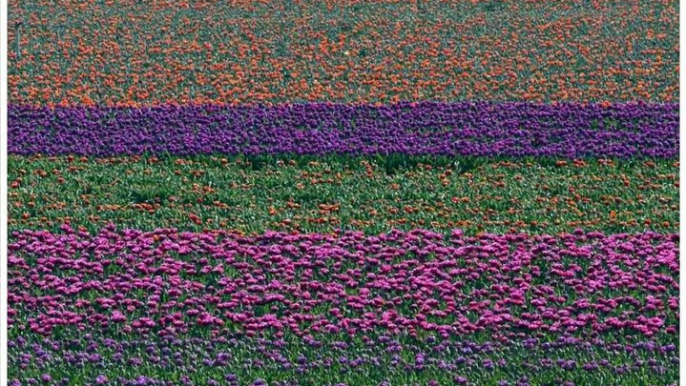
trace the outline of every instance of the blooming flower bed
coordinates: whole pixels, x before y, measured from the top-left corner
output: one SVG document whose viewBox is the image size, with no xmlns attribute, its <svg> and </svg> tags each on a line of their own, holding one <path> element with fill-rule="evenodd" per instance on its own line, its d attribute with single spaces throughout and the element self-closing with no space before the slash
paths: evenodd
<svg viewBox="0 0 686 386">
<path fill-rule="evenodd" d="M 566 357 L 561 364 L 549 359 L 548 371 L 560 382 L 580 379 L 566 371 L 582 367 L 591 379 L 611 374 L 618 380 L 638 379 L 645 381 L 677 376 L 668 346 L 678 332 L 678 236 L 653 233 L 606 235 L 602 233 L 577 231 L 557 236 L 516 234 L 467 237 L 458 229 L 447 235 L 425 230 L 395 231 L 371 237 L 354 231 L 336 235 L 268 233 L 252 238 L 221 231 L 194 233 L 163 229 L 147 232 L 106 227 L 97 234 L 78 232 L 65 225 L 60 233 L 37 231 L 15 232 L 9 249 L 10 321 L 13 329 L 28 332 L 37 346 L 15 343 L 12 357 L 25 359 L 38 378 L 41 366 L 28 358 L 47 351 L 42 363 L 55 363 L 57 369 L 75 362 L 95 378 L 99 363 L 128 361 L 135 368 L 153 366 L 140 358 L 133 364 L 134 351 L 124 350 L 130 340 L 150 339 L 146 356 L 161 361 L 160 350 L 185 336 L 208 337 L 209 341 L 193 348 L 205 359 L 202 366 L 231 368 L 228 363 L 261 361 L 260 371 L 269 376 L 281 365 L 300 366 L 261 344 L 223 354 L 214 346 L 231 347 L 228 336 L 245 336 L 251 339 L 325 340 L 331 355 L 352 345 L 358 351 L 375 341 L 388 343 L 399 337 L 424 340 L 408 369 L 408 346 L 376 352 L 376 361 L 396 362 L 386 370 L 390 379 L 401 376 L 398 371 L 410 370 L 423 380 L 454 378 L 456 369 L 491 371 L 496 367 L 526 369 L 528 361 L 525 356 L 507 358 L 507 352 L 532 348 Z M 630 362 L 607 363 L 593 356 L 599 353 L 615 350 L 641 351 L 638 355 L 620 354 L 634 359 L 646 356 L 651 372 L 616 371 Z M 579 345 L 586 347 L 585 363 L 578 363 L 560 347 L 572 348 Z M 517 380 L 502 374 L 502 381 L 512 382 L 531 377 L 542 364 L 533 360 L 531 370 L 520 370 Z M 290 356 L 313 355 L 319 345 L 307 342 L 316 349 L 296 346 Z M 466 347 L 476 352 L 469 367 L 458 353 Z M 373 357 L 348 357 L 363 367 L 374 365 Z M 66 346 L 70 339 L 77 339 L 76 347 L 91 353 L 83 357 Z M 98 338 L 88 344 L 78 341 L 84 329 Z M 341 361 L 346 352 L 334 359 L 351 372 L 357 365 Z M 488 339 L 476 350 L 469 339 Z M 168 367 L 173 365 L 171 348 L 164 357 Z M 311 371 L 328 373 L 326 359 L 319 359 L 323 369 Z M 343 343 L 348 336 L 362 339 L 362 343 Z M 392 353 L 405 354 L 403 368 Z M 208 381 L 200 366 L 194 377 Z M 388 381 L 371 373 L 368 381 Z M 268 359 L 259 353 L 261 346 L 271 353 Z M 120 338 L 107 344 L 103 338 L 112 335 Z M 53 344 L 50 336 L 63 337 Z M 427 362 L 424 351 L 435 360 Z"/>
<path fill-rule="evenodd" d="M 8 20 L 9 306 L 8 377 L 12 386 L 124 385 L 387 386 L 577 386 L 676 385 L 679 381 L 679 207 L 678 2 L 674 0 L 594 1 L 562 0 L 299 0 L 85 1 L 10 0 Z"/>
<path fill-rule="evenodd" d="M 57 229 L 64 222 L 96 232 L 108 223 L 144 230 L 173 226 L 194 231 L 217 228 L 260 233 L 270 230 L 328 233 L 340 229 L 357 229 L 373 235 L 394 228 L 409 230 L 420 227 L 446 232 L 458 227 L 472 235 L 485 230 L 494 233 L 520 232 L 545 233 L 570 232 L 577 228 L 609 232 L 641 232 L 649 229 L 672 234 L 679 230 L 678 191 L 678 163 L 673 160 L 542 160 L 494 161 L 487 158 L 473 159 L 390 157 L 365 158 L 337 157 L 296 157 L 289 159 L 266 157 L 261 159 L 204 157 L 194 158 L 117 157 L 113 158 L 45 157 L 11 157 L 9 169 L 9 223 L 10 229 Z"/>
<path fill-rule="evenodd" d="M 678 104 L 614 104 L 609 106 L 572 104 L 543 105 L 523 103 L 403 103 L 388 106 L 309 104 L 267 107 L 223 106 L 129 108 L 78 108 L 38 109 L 12 106 L 9 111 L 9 154 L 26 154 L 105 156 L 149 154 L 194 155 L 203 154 L 286 155 L 291 154 L 324 156 L 329 154 L 380 155 L 492 156 L 517 157 L 527 156 L 564 157 L 674 158 L 678 153 Z"/>
<path fill-rule="evenodd" d="M 584 102 L 627 101 L 678 102 L 679 2 L 675 0 L 600 1 L 438 0 L 397 1 L 391 0 L 336 0 L 138 1 L 128 0 L 83 2 L 63 1 L 58 8 L 49 0 L 9 1 L 8 100 L 21 105 L 141 105 L 204 103 L 287 103 L 309 101 L 392 103 L 404 100 L 579 101 Z"/>
<path fill-rule="evenodd" d="M 500 386 L 555 385 L 622 384 L 677 385 L 679 359 L 676 345 L 653 339 L 617 340 L 610 338 L 583 339 L 565 335 L 552 339 L 514 337 L 500 340 L 440 339 L 431 336 L 419 337 L 362 334 L 356 337 L 328 334 L 301 338 L 286 334 L 281 338 L 246 337 L 240 334 L 225 333 L 218 336 L 188 337 L 184 338 L 147 336 L 108 338 L 96 333 L 75 333 L 55 339 L 47 338 L 30 340 L 20 337 L 10 340 L 9 346 L 13 354 L 10 365 L 20 370 L 26 383 L 117 385 L 274 385 L 280 386 L 306 384 L 335 385 L 353 384 L 456 385 L 491 384 Z M 23 384 L 15 379 L 9 385 Z"/>
</svg>

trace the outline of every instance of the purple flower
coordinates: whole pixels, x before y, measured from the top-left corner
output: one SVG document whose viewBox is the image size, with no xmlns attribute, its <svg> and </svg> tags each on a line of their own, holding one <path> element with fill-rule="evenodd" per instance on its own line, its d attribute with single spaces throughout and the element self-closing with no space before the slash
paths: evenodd
<svg viewBox="0 0 686 386">
<path fill-rule="evenodd" d="M 38 108 L 10 105 L 8 109 L 8 153 L 23 155 L 37 154 L 56 155 L 68 154 L 98 156 L 154 154 L 190 155 L 211 154 L 294 154 L 325 155 L 330 154 L 476 156 L 558 156 L 570 158 L 595 157 L 647 157 L 672 158 L 677 155 L 679 127 L 678 104 L 649 104 L 615 103 L 608 108 L 595 104 L 565 103 L 561 104 L 460 102 L 454 103 L 427 102 L 414 105 L 398 104 L 379 107 L 368 105 L 351 106 L 310 103 L 302 105 L 268 107 L 192 106 L 131 109 L 93 108 Z"/>
</svg>

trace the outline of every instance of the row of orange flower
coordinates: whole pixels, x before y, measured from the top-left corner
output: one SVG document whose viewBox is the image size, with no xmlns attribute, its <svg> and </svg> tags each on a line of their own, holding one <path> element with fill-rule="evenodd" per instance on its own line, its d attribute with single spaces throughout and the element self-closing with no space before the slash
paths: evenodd
<svg viewBox="0 0 686 386">
<path fill-rule="evenodd" d="M 583 1 L 567 0 L 551 2 L 491 1 L 320 1 L 222 2 L 202 1 L 183 4 L 163 2 L 116 2 L 116 6 L 100 2 L 67 2 L 57 10 L 47 0 L 10 3 L 10 61 L 9 80 L 10 100 L 16 104 L 47 105 L 144 105 L 168 103 L 273 103 L 301 101 L 372 102 L 392 103 L 402 100 L 438 100 L 609 101 L 624 100 L 677 101 L 678 94 L 678 2 L 674 0 L 647 1 Z"/>
</svg>

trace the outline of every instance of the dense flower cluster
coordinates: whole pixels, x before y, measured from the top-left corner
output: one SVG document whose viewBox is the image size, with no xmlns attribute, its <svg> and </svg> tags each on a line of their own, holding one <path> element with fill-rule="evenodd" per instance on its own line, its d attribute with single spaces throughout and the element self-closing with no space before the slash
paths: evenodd
<svg viewBox="0 0 686 386">
<path fill-rule="evenodd" d="M 36 377 L 23 377 L 29 385 L 36 383 L 67 386 L 72 384 L 144 386 L 176 385 L 265 385 L 270 373 L 282 374 L 278 379 L 267 383 L 276 386 L 295 386 L 315 383 L 320 385 L 403 384 L 417 386 L 481 385 L 490 384 L 501 386 L 583 386 L 600 377 L 610 384 L 627 384 L 664 385 L 677 379 L 679 360 L 677 345 L 652 339 L 640 339 L 630 342 L 605 338 L 580 339 L 567 335 L 550 338 L 521 337 L 502 340 L 438 339 L 433 336 L 417 338 L 379 334 L 363 335 L 353 340 L 334 334 L 308 336 L 302 339 L 287 335 L 281 338 L 249 337 L 238 334 L 224 334 L 207 337 L 148 336 L 134 339 L 111 339 L 96 333 L 76 333 L 57 338 L 28 340 L 21 336 L 9 341 L 9 349 L 19 354 L 10 357 L 10 365 L 24 372 L 37 372 Z M 13 379 L 9 385 L 22 385 L 21 381 Z M 371 379 L 379 379 L 378 383 L 364 382 Z M 427 382 L 419 382 L 418 378 L 426 378 Z"/>
<path fill-rule="evenodd" d="M 63 1 L 59 7 L 49 0 L 10 1 L 8 22 L 9 100 L 20 105 L 155 105 L 169 103 L 286 103 L 298 101 L 393 103 L 401 100 L 596 101 L 628 101 L 677 102 L 679 93 L 679 2 L 675 0 L 597 1 L 467 0 L 299 0 L 169 1 L 165 0 Z"/>
<path fill-rule="evenodd" d="M 64 235 L 30 230 L 15 233 L 10 247 L 10 324 L 46 335 L 59 326 L 113 328 L 127 333 L 155 331 L 162 334 L 175 334 L 201 325 L 211 329 L 233 328 L 250 333 L 264 330 L 289 331 L 299 335 L 312 332 L 359 334 L 379 330 L 391 333 L 433 331 L 446 338 L 455 334 L 469 334 L 486 330 L 502 336 L 521 331 L 567 333 L 585 330 L 599 332 L 625 330 L 649 336 L 676 332 L 678 281 L 677 236 L 648 233 L 633 235 L 574 232 L 564 236 L 489 235 L 465 237 L 457 230 L 446 240 L 443 234 L 422 230 L 367 236 L 359 232 L 347 232 L 340 235 L 266 233 L 254 238 L 216 231 L 197 234 L 166 229 L 145 232 L 107 228 L 95 235 L 73 231 L 66 225 Z"/>
<path fill-rule="evenodd" d="M 466 236 L 457 229 L 447 236 L 426 230 L 395 231 L 371 237 L 355 231 L 332 235 L 268 233 L 252 238 L 222 231 L 194 233 L 163 229 L 147 232 L 106 227 L 98 235 L 75 231 L 65 224 L 59 234 L 40 231 L 14 232 L 9 249 L 10 322 L 12 329 L 31 333 L 35 343 L 29 346 L 24 338 L 14 338 L 10 346 L 13 360 L 20 368 L 77 366 L 92 374 L 105 363 L 125 365 L 134 370 L 157 366 L 186 368 L 190 350 L 203 359 L 204 376 L 242 371 L 266 371 L 271 368 L 316 372 L 329 371 L 334 363 L 349 372 L 385 364 L 387 372 L 432 370 L 435 377 L 443 379 L 487 371 L 486 378 L 493 368 L 510 368 L 520 374 L 530 374 L 535 367 L 568 380 L 580 369 L 629 377 L 639 368 L 651 369 L 641 377 L 662 377 L 674 367 L 675 345 L 663 342 L 678 332 L 678 236 L 653 233 L 608 235 L 581 231 L 557 236 L 497 235 Z M 622 352 L 623 360 L 610 362 L 594 355 L 614 351 Z M 626 334 L 641 336 L 635 343 L 620 343 Z M 150 379 L 143 383 L 131 383 L 124 378 L 118 384 L 167 384 Z M 190 348 L 183 349 L 185 336 L 197 336 Z M 88 329 L 85 342 L 73 334 Z M 400 343 L 398 339 L 427 340 L 422 343 Z M 51 336 L 69 336 L 76 340 L 53 340 Z M 486 343 L 470 343 L 469 338 L 487 339 Z M 574 347 L 582 353 L 578 357 L 568 351 Z M 210 334 L 211 342 L 198 338 Z"/>
<path fill-rule="evenodd" d="M 377 106 L 366 105 L 300 104 L 269 107 L 223 106 L 173 106 L 137 109 L 119 108 L 77 108 L 37 109 L 14 105 L 9 110 L 9 153 L 22 155 L 39 154 L 55 155 L 66 154 L 101 156 L 152 154 L 192 155 L 217 154 L 271 155 L 276 154 L 323 155 L 334 154 L 373 155 L 501 156 L 510 157 L 534 156 L 581 157 L 648 157 L 671 158 L 678 154 L 678 104 L 620 104 L 606 105 L 499 103 L 438 103 L 424 102 Z"/>
</svg>

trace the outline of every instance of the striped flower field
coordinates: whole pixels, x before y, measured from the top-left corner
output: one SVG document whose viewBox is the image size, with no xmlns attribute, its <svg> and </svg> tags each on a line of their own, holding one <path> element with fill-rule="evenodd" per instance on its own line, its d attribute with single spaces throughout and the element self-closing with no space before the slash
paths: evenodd
<svg viewBox="0 0 686 386">
<path fill-rule="evenodd" d="M 132 1 L 54 2 L 10 1 L 8 174 L 9 198 L 9 385 L 68 385 L 477 386 L 663 386 L 679 384 L 679 205 L 678 2 L 674 1 L 340 1 Z"/>
</svg>

